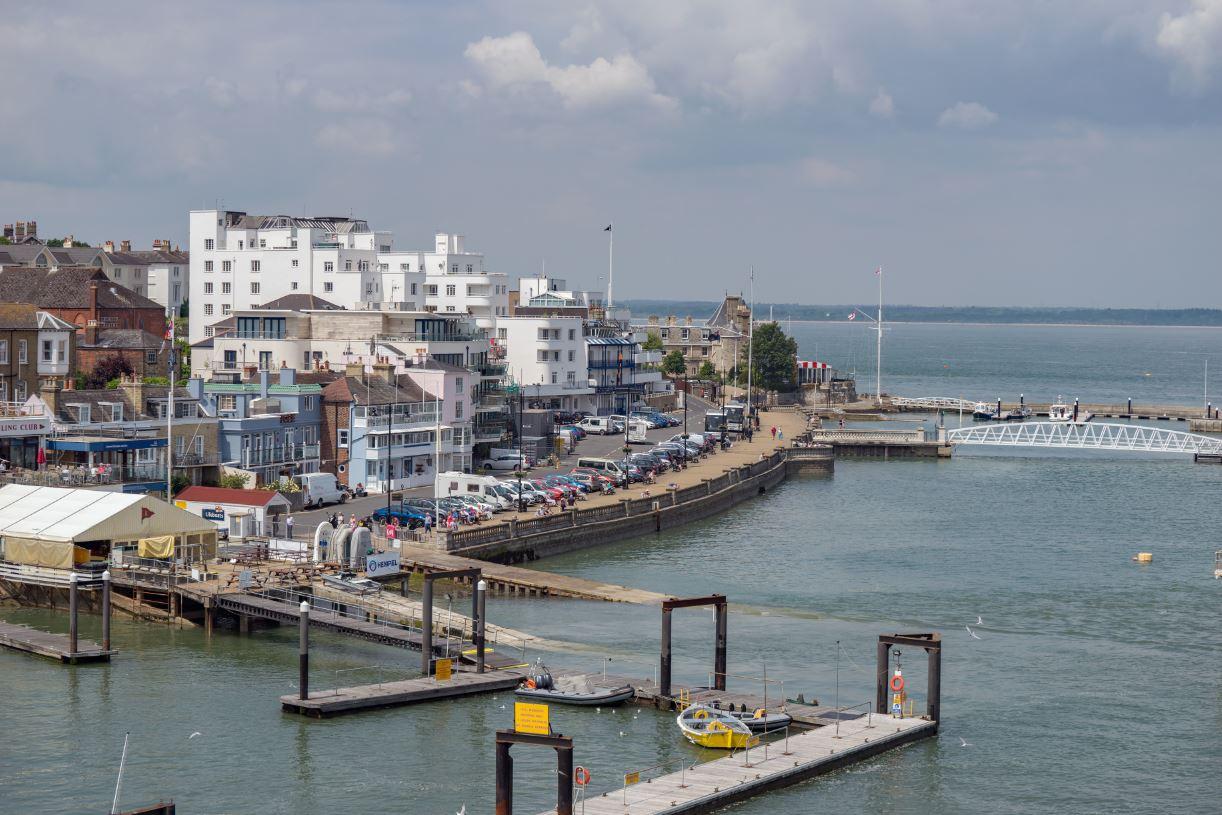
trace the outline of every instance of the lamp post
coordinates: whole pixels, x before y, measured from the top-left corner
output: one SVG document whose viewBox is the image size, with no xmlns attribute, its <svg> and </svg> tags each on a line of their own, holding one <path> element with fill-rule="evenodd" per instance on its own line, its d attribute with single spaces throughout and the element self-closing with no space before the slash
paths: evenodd
<svg viewBox="0 0 1222 815">
<path fill-rule="evenodd" d="M 519 451 L 519 464 L 517 470 L 517 484 L 518 512 L 526 512 L 526 505 L 522 490 L 522 478 L 524 467 L 524 448 L 522 434 L 524 399 L 524 393 L 520 383 L 518 386 L 518 413 L 517 436 Z"/>
<path fill-rule="evenodd" d="M 688 412 L 688 403 L 690 395 L 690 387 L 688 374 L 685 366 L 684 377 L 684 386 L 683 406 L 684 410 L 683 419 L 683 438 L 684 442 L 683 447 L 683 459 L 685 468 L 687 463 L 686 459 L 688 454 L 687 450 L 688 430 L 687 418 Z"/>
<path fill-rule="evenodd" d="M 624 463 L 623 472 L 623 487 L 626 492 L 629 487 L 628 457 L 630 448 L 629 441 L 629 429 L 630 423 L 629 416 L 630 410 L 628 409 L 629 397 L 629 391 L 624 391 L 624 404 L 625 408 L 624 421 L 624 432 L 623 459 Z"/>
</svg>

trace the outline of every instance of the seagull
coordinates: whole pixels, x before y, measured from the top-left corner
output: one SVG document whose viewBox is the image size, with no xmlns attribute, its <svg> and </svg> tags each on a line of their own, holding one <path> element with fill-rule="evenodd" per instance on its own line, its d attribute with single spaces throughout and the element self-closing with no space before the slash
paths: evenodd
<svg viewBox="0 0 1222 815">
<path fill-rule="evenodd" d="M 202 733 L 198 731 L 195 731 L 189 735 L 188 740 L 189 740 L 202 735 Z"/>
<path fill-rule="evenodd" d="M 601 713 L 601 707 L 596 707 L 596 713 Z"/>
<path fill-rule="evenodd" d="M 458 815 L 466 815 L 465 802 L 460 808 L 460 809 L 457 814 Z"/>
<path fill-rule="evenodd" d="M 627 734 L 623 731 L 619 731 L 619 736 L 622 737 L 626 736 Z"/>
<path fill-rule="evenodd" d="M 969 743 L 964 739 L 960 736 L 961 747 L 969 747 L 973 746 L 973 745 Z"/>
<path fill-rule="evenodd" d="M 976 625 L 981 626 L 979 625 L 983 625 L 983 620 L 978 614 L 977 618 Z"/>
<path fill-rule="evenodd" d="M 971 637 L 979 641 L 981 638 L 973 632 L 970 626 L 965 626 L 965 628 Z"/>
<path fill-rule="evenodd" d="M 502 704 L 499 709 L 501 710 L 505 710 L 507 709 L 505 704 Z"/>
</svg>

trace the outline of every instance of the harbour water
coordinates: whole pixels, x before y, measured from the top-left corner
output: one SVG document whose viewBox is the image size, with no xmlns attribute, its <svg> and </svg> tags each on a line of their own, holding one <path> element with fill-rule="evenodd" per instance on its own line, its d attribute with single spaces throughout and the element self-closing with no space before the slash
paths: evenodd
<svg viewBox="0 0 1222 815">
<path fill-rule="evenodd" d="M 1222 469 L 1174 459 L 1114 456 L 1003 456 L 980 453 L 942 460 L 838 462 L 834 477 L 799 479 L 708 521 L 666 533 L 536 562 L 537 567 L 682 595 L 724 592 L 731 598 L 730 671 L 785 680 L 783 693 L 848 705 L 871 699 L 874 639 L 879 632 L 940 630 L 945 634 L 942 735 L 838 773 L 737 806 L 740 813 L 841 812 L 973 813 L 1213 811 L 1222 796 L 1222 640 L 1218 583 L 1212 577 Z M 280 714 L 276 700 L 296 680 L 295 631 L 272 629 L 246 638 L 119 621 L 114 634 L 120 653 L 111 665 L 70 667 L 1 652 L 0 810 L 18 812 L 100 812 L 109 803 L 124 730 L 133 732 L 123 798 L 129 805 L 172 795 L 184 813 L 408 813 L 491 812 L 493 730 L 511 722 L 512 700 L 500 695 L 314 722 Z M 1182 354 L 1183 381 L 1137 392 L 1149 365 L 1109 329 L 1022 327 L 975 379 L 962 374 L 964 396 L 986 398 L 1011 393 L 1194 403 L 1194 361 Z M 600 670 L 607 655 L 614 673 L 650 676 L 655 666 L 661 616 L 655 607 L 537 599 L 489 601 L 492 620 L 575 645 L 565 653 L 543 654 L 556 665 Z M 635 708 L 597 711 L 556 708 L 552 726 L 575 737 L 578 762 L 592 769 L 594 790 L 614 790 L 623 771 L 701 756 L 678 738 L 670 717 Z M 945 396 L 929 359 L 975 359 L 996 326 L 897 326 L 890 337 L 885 389 Z M 312 664 L 317 688 L 410 673 L 418 655 L 318 634 Z M 678 680 L 704 683 L 712 661 L 712 614 L 694 609 L 675 613 L 675 672 Z M 552 754 L 517 747 L 515 812 L 539 812 L 553 803 Z M 1134 329 L 1167 349 L 1222 348 L 1222 330 Z M 4 618 L 64 629 L 63 613 L 5 610 Z M 924 688 L 924 655 L 906 652 L 901 658 L 911 688 Z M 1097 371 L 1127 371 L 1128 381 L 1094 385 Z M 817 335 L 794 323 L 806 359 Z M 927 345 L 904 370 L 900 348 Z M 1137 550 L 1155 553 L 1150 566 L 1129 560 Z M 760 690 L 751 679 L 734 679 L 730 687 Z M 96 619 L 88 619 L 81 635 L 96 638 Z"/>
</svg>

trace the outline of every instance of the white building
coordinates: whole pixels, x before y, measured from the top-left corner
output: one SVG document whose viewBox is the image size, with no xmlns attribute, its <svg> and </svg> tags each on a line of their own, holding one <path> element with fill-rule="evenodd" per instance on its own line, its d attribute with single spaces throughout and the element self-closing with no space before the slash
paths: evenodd
<svg viewBox="0 0 1222 815">
<path fill-rule="evenodd" d="M 122 241 L 118 250 L 111 241 L 104 242 L 98 261 L 108 278 L 164 306 L 169 310 L 177 311 L 190 292 L 190 269 L 188 253 L 171 249 L 168 241 L 157 240 L 152 251 L 132 251 L 128 241 Z"/>
<path fill-rule="evenodd" d="M 214 323 L 240 309 L 250 308 L 288 294 L 313 294 L 350 309 L 360 303 L 375 303 L 385 301 L 377 253 L 392 251 L 390 233 L 372 231 L 364 220 L 342 217 L 261 216 L 226 210 L 203 210 L 190 212 L 190 292 L 191 314 L 189 338 L 193 344 L 207 337 Z"/>
<path fill-rule="evenodd" d="M 492 329 L 497 317 L 509 315 L 509 280 L 506 274 L 487 271 L 483 254 L 466 250 L 464 235 L 437 232 L 433 251 L 383 251 L 377 254 L 382 286 L 386 301 L 394 303 L 412 303 L 407 308 L 447 313 L 469 313 L 481 328 Z"/>
<path fill-rule="evenodd" d="M 574 316 L 530 317 L 498 317 L 497 324 L 497 346 L 504 349 L 507 377 L 522 386 L 525 393 L 530 399 L 543 400 L 561 410 L 586 409 L 595 391 L 589 384 L 586 343 L 583 318 Z"/>
<path fill-rule="evenodd" d="M 519 296 L 517 306 L 518 311 L 536 315 L 543 311 L 555 311 L 562 312 L 573 309 L 583 310 L 586 316 L 597 316 L 589 314 L 591 310 L 598 312 L 603 308 L 603 293 L 598 291 L 583 291 L 570 289 L 565 280 L 544 275 L 519 278 L 518 283 Z"/>
</svg>

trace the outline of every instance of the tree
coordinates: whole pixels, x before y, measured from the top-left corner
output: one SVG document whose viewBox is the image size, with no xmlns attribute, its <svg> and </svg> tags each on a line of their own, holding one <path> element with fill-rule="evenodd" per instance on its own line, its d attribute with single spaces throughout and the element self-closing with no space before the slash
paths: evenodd
<svg viewBox="0 0 1222 815">
<path fill-rule="evenodd" d="M 788 392 L 794 390 L 796 386 L 797 343 L 794 339 L 785 335 L 779 325 L 774 322 L 759 325 L 754 329 L 752 356 L 752 368 L 753 386 L 777 392 Z"/>
<path fill-rule="evenodd" d="M 699 379 L 711 381 L 717 379 L 717 374 L 716 370 L 711 362 L 706 360 L 701 364 L 697 375 Z"/>
<path fill-rule="evenodd" d="M 686 369 L 686 364 L 684 356 L 681 351 L 676 350 L 666 354 L 662 361 L 662 370 L 666 374 L 678 376 L 684 373 Z"/>
<path fill-rule="evenodd" d="M 92 370 L 88 372 L 85 383 L 87 387 L 93 389 L 109 387 L 108 383 L 112 381 L 118 382 L 122 375 L 130 375 L 135 372 L 129 361 L 120 354 L 112 354 L 101 358 Z"/>
<path fill-rule="evenodd" d="M 646 339 L 642 346 L 642 351 L 662 350 L 664 346 L 659 332 L 649 331 Z"/>
<path fill-rule="evenodd" d="M 218 485 L 221 487 L 231 489 L 246 489 L 249 476 L 234 473 L 230 473 L 219 476 Z"/>
<path fill-rule="evenodd" d="M 171 492 L 174 496 L 190 485 L 190 480 L 186 475 L 179 473 L 174 473 L 171 480 Z"/>
</svg>

